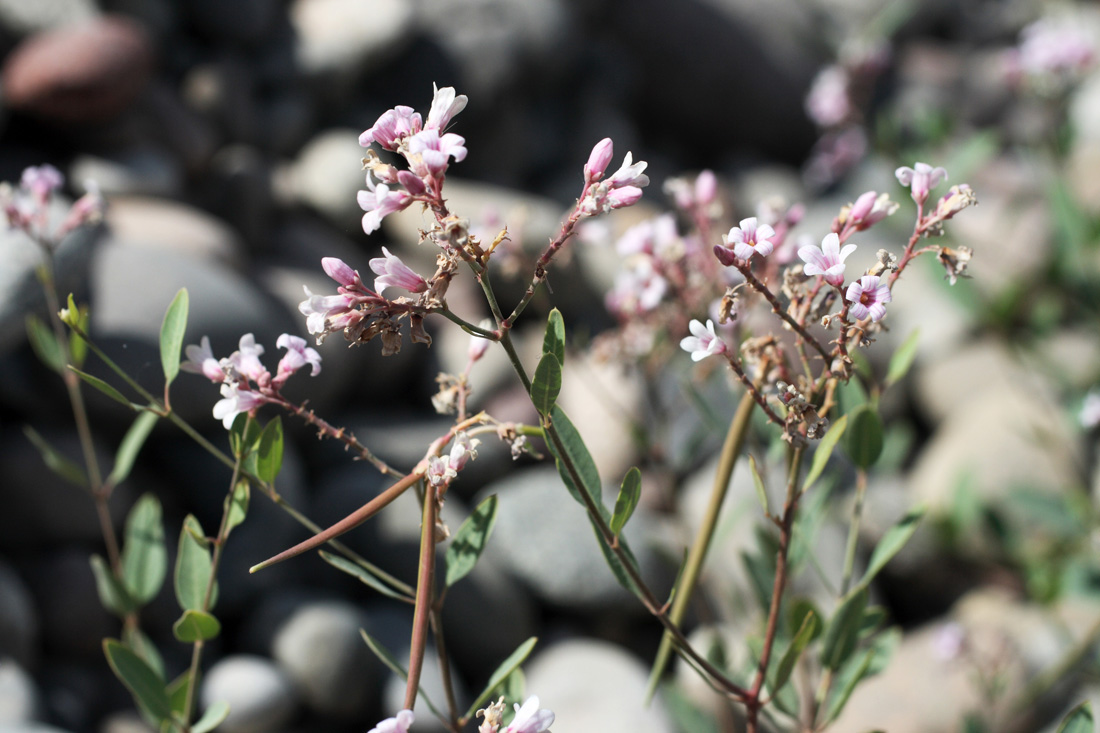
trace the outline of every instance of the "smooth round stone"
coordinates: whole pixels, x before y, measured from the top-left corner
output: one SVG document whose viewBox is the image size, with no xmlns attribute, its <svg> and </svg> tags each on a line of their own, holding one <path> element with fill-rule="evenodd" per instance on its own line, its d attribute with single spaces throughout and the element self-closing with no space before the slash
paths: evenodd
<svg viewBox="0 0 1100 733">
<path fill-rule="evenodd" d="M 233 265 L 243 263 L 244 249 L 239 237 L 226 223 L 197 208 L 169 199 L 150 196 L 112 196 L 106 219 L 116 240 L 150 249 L 163 249 Z"/>
<path fill-rule="evenodd" d="M 100 12 L 94 0 L 37 0 L 33 3 L 22 0 L 1 0 L 0 5 L 0 27 L 18 36 L 41 32 L 61 26 L 84 23 L 99 16 Z"/>
<path fill-rule="evenodd" d="M 5 562 L 0 561 L 0 649 L 2 654 L 11 656 L 6 661 L 17 668 L 30 666 L 38 656 L 39 626 L 38 613 L 29 589 L 12 567 Z"/>
<path fill-rule="evenodd" d="M 272 647 L 274 659 L 294 683 L 306 704 L 316 712 L 342 720 L 359 720 L 368 712 L 380 671 L 380 664 L 363 641 L 359 630 L 368 626 L 367 614 L 353 605 L 344 601 L 307 603 L 296 610 L 285 622 L 275 636 Z"/>
<path fill-rule="evenodd" d="M 233 655 L 221 659 L 209 669 L 201 686 L 201 700 L 204 708 L 221 701 L 230 704 L 230 714 L 217 729 L 226 733 L 263 733 L 281 729 L 290 722 L 298 707 L 298 695 L 290 678 L 272 661 L 263 657 L 248 655 Z"/>
<path fill-rule="evenodd" d="M 108 120 L 115 117 L 129 106 L 145 87 L 153 72 L 153 43 L 142 25 L 123 16 L 103 16 L 81 24 L 59 28 L 31 37 L 18 46 L 6 59 L 0 72 L 7 106 L 42 118 L 65 123 L 83 123 Z"/>
<path fill-rule="evenodd" d="M 338 227 L 355 231 L 364 213 L 357 204 L 357 191 L 366 189 L 365 176 L 361 163 L 365 150 L 357 143 L 361 130 L 337 128 L 320 132 L 309 141 L 286 171 L 283 188 L 290 198 L 305 204 L 324 216 Z"/>
<path fill-rule="evenodd" d="M 0 730 L 4 730 L 4 726 L 25 723 L 36 717 L 40 707 L 39 693 L 32 678 L 16 661 L 9 657 L 0 658 Z"/>
<path fill-rule="evenodd" d="M 290 21 L 296 36 L 295 56 L 298 66 L 309 75 L 328 75 L 349 76 L 376 66 L 390 57 L 408 40 L 412 29 L 413 11 L 410 5 L 399 0 L 374 0 L 368 5 L 355 0 L 294 0 L 289 7 Z"/>
<path fill-rule="evenodd" d="M 69 179 L 77 185 L 86 186 L 87 181 L 95 181 L 101 193 L 111 201 L 110 216 L 114 215 L 115 196 L 121 194 L 141 194 L 163 196 L 175 196 L 181 193 L 183 186 L 183 171 L 177 160 L 165 150 L 156 146 L 146 145 L 121 151 L 111 156 L 80 154 L 69 167 Z"/>
<path fill-rule="evenodd" d="M 561 730 L 596 731 L 603 733 L 671 733 L 677 730 L 670 719 L 659 696 L 646 708 L 644 702 L 649 666 L 618 647 L 603 641 L 577 638 L 560 642 L 541 651 L 525 665 L 526 689 L 538 694 L 541 706 L 551 709 L 555 714 L 555 726 Z"/>
</svg>

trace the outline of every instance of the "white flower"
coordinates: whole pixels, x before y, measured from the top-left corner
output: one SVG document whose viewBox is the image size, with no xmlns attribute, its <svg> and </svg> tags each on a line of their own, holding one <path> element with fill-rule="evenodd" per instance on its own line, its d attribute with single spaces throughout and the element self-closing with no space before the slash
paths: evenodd
<svg viewBox="0 0 1100 733">
<path fill-rule="evenodd" d="M 708 319 L 706 326 L 697 320 L 693 319 L 688 326 L 693 335 L 682 339 L 680 343 L 681 348 L 690 353 L 693 361 L 699 361 L 711 355 L 722 354 L 728 350 L 724 341 L 716 335 L 713 321 Z"/>
</svg>

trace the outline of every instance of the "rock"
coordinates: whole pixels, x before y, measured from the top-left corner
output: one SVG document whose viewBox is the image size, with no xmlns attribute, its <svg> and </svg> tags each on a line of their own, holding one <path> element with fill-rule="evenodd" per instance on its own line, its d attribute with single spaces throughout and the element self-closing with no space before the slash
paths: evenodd
<svg viewBox="0 0 1100 733">
<path fill-rule="evenodd" d="M 357 77 L 360 73 L 376 67 L 394 55 L 409 39 L 412 28 L 413 12 L 409 4 L 395 0 L 377 0 L 368 6 L 353 0 L 295 0 L 290 4 L 289 15 L 296 39 L 295 56 L 298 66 L 309 76 Z"/>
<path fill-rule="evenodd" d="M 153 72 L 154 52 L 150 38 L 141 25 L 123 16 L 104 16 L 79 25 L 60 28 L 31 37 L 22 43 L 5 59 L 0 75 L 3 84 L 6 106 L 35 116 L 63 123 L 84 123 L 109 120 L 125 110 L 143 90 Z"/>
<path fill-rule="evenodd" d="M 235 266 L 243 264 L 245 253 L 239 236 L 222 221 L 197 208 L 165 198 L 139 196 L 112 196 L 106 219 L 116 240 L 145 248 L 168 250 L 182 254 Z"/>
<path fill-rule="evenodd" d="M 263 657 L 248 655 L 232 655 L 219 660 L 208 670 L 201 686 L 201 698 L 204 708 L 220 701 L 230 705 L 230 714 L 218 729 L 227 733 L 262 733 L 281 729 L 289 723 L 298 708 L 298 695 L 290 679 L 278 666 Z"/>
<path fill-rule="evenodd" d="M 320 714 L 347 721 L 360 721 L 368 711 L 381 670 L 380 664 L 362 640 L 360 629 L 369 626 L 365 612 L 346 602 L 317 602 L 303 605 L 286 621 L 275 636 L 272 650 L 274 659 L 293 682 L 307 705 Z"/>
<path fill-rule="evenodd" d="M 181 95 L 188 106 L 215 122 L 231 141 L 252 141 L 258 127 L 255 82 L 252 70 L 241 58 L 234 55 L 228 55 L 210 63 L 197 65 L 189 70 L 181 84 Z"/>
<path fill-rule="evenodd" d="M 205 197 L 214 213 L 219 215 L 241 233 L 252 249 L 261 251 L 267 248 L 274 219 L 274 203 L 271 185 L 271 171 L 261 152 L 248 145 L 232 145 L 223 148 L 216 153 L 210 162 L 210 178 L 207 183 Z"/>
<path fill-rule="evenodd" d="M 8 664 L 17 669 L 31 667 L 39 654 L 39 625 L 37 612 L 31 595 L 27 587 L 19 576 L 7 563 L 0 561 L 0 658 L 6 658 Z M 0 663 L 0 669 L 4 669 L 4 663 Z M 1 713 L 0 719 L 4 719 Z"/>
<path fill-rule="evenodd" d="M 38 691 L 32 678 L 16 661 L 8 657 L 0 657 L 0 726 L 16 725 L 28 722 L 39 716 L 41 705 Z"/>
<path fill-rule="evenodd" d="M 332 129 L 319 133 L 308 142 L 285 173 L 282 187 L 284 194 L 311 207 L 323 215 L 339 228 L 351 231 L 361 231 L 362 212 L 357 203 L 357 191 L 366 189 L 365 176 L 361 162 L 365 150 L 357 144 L 360 131 L 348 129 Z"/>
<path fill-rule="evenodd" d="M 604 733 L 671 733 L 676 730 L 659 695 L 647 708 L 644 703 L 649 666 L 615 646 L 598 640 L 577 638 L 559 642 L 539 652 L 525 667 L 526 688 L 539 696 L 541 705 L 552 709 L 555 714 L 555 726 L 561 730 L 580 731 L 600 731 Z"/>
<path fill-rule="evenodd" d="M 519 579 L 535 594 L 547 602 L 578 611 L 639 611 L 642 607 L 619 584 L 605 562 L 583 508 L 570 498 L 556 471 L 548 466 L 517 471 L 488 485 L 476 499 L 477 503 L 493 493 L 499 498 L 498 517 L 493 536 L 485 552 Z M 628 525 L 625 534 L 637 559 L 642 576 L 651 587 L 660 587 L 660 564 L 648 542 L 654 531 L 655 521 L 639 508 Z M 605 491 L 604 504 L 614 500 L 615 493 Z"/>
<path fill-rule="evenodd" d="M 4 0 L 0 5 L 0 27 L 18 36 L 30 35 L 68 25 L 78 25 L 93 20 L 101 14 L 94 0 L 44 0 L 29 3 L 18 0 Z"/>
<path fill-rule="evenodd" d="M 111 201 L 110 214 L 114 214 L 115 196 L 122 194 L 139 194 L 169 197 L 181 195 L 183 185 L 183 172 L 177 161 L 164 149 L 150 145 L 124 150 L 110 157 L 83 154 L 74 159 L 69 169 L 69 180 L 87 189 L 87 181 L 94 181 L 103 195 Z"/>
</svg>

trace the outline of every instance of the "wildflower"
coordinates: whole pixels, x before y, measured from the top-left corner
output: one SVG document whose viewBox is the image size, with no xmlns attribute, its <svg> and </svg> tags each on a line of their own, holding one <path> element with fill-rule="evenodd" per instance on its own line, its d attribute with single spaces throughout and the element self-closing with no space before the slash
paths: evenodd
<svg viewBox="0 0 1100 733">
<path fill-rule="evenodd" d="M 643 161 L 633 162 L 631 152 L 627 153 L 621 166 L 611 177 L 601 181 L 602 169 L 597 174 L 597 166 L 602 165 L 607 168 L 603 160 L 605 156 L 610 159 L 613 147 L 608 139 L 606 149 L 600 148 L 604 141 L 596 146 L 585 169 L 587 188 L 585 195 L 578 207 L 584 216 L 590 216 L 633 205 L 642 197 L 642 188 L 648 185 L 650 179 L 643 172 L 648 164 Z"/>
<path fill-rule="evenodd" d="M 698 319 L 693 319 L 688 326 L 692 335 L 682 339 L 680 343 L 681 348 L 690 353 L 693 361 L 699 361 L 711 355 L 722 354 L 728 350 L 724 341 L 716 335 L 713 321 L 709 319 L 705 327 Z"/>
<path fill-rule="evenodd" d="M 288 377 L 307 364 L 311 365 L 311 376 L 317 376 L 321 370 L 321 356 L 315 349 L 308 347 L 305 340 L 299 337 L 284 333 L 277 340 L 276 344 L 277 348 L 284 348 L 288 350 L 279 362 L 273 384 L 277 387 L 286 381 Z"/>
<path fill-rule="evenodd" d="M 855 231 L 862 231 L 867 229 L 898 210 L 899 206 L 896 202 L 891 201 L 888 193 L 878 194 L 874 191 L 868 191 L 861 195 L 846 211 L 843 224 L 855 227 Z"/>
<path fill-rule="evenodd" d="M 882 319 L 886 314 L 885 304 L 891 301 L 892 297 L 889 287 L 885 283 L 881 283 L 879 276 L 866 275 L 850 284 L 845 296 L 850 303 L 850 311 L 857 320 L 862 320 L 870 316 L 872 321 L 876 322 Z"/>
<path fill-rule="evenodd" d="M 375 727 L 371 729 L 368 733 L 407 733 L 414 720 L 414 714 L 412 710 L 405 709 L 398 712 L 395 717 L 386 719 L 382 721 Z"/>
<path fill-rule="evenodd" d="M 850 81 L 848 72 L 840 66 L 832 65 L 821 70 L 815 78 L 805 101 L 805 109 L 810 118 L 821 128 L 833 127 L 847 120 L 852 114 L 852 106 L 849 94 Z"/>
<path fill-rule="evenodd" d="M 754 216 L 741 221 L 739 227 L 734 227 L 722 238 L 727 247 L 732 247 L 734 253 L 739 259 L 747 261 L 754 253 L 764 257 L 770 254 L 774 248 L 774 243 L 770 240 L 776 235 L 774 230 L 769 224 L 759 224 Z"/>
<path fill-rule="evenodd" d="M 899 167 L 895 172 L 897 179 L 903 186 L 910 187 L 913 200 L 922 205 L 927 199 L 930 190 L 949 178 L 946 170 L 941 167 L 933 167 L 925 163 L 917 162 L 915 168 Z"/>
<path fill-rule="evenodd" d="M 464 433 L 460 432 L 456 435 L 448 456 L 444 458 L 437 456 L 430 456 L 427 477 L 434 486 L 443 486 L 448 485 L 464 467 L 469 460 L 477 456 L 476 448 L 481 442 L 476 439 L 471 439 Z"/>
<path fill-rule="evenodd" d="M 407 191 L 397 190 L 391 190 L 389 185 L 382 183 L 375 184 L 369 175 L 366 180 L 368 190 L 360 190 L 357 195 L 357 201 L 360 207 L 366 212 L 362 219 L 362 225 L 365 233 L 369 234 L 379 229 L 383 218 L 392 213 L 403 210 L 411 203 L 412 199 Z"/>
<path fill-rule="evenodd" d="M 213 418 L 222 420 L 224 428 L 230 429 L 237 415 L 243 412 L 251 412 L 266 403 L 267 399 L 260 393 L 242 387 L 238 383 L 226 382 L 221 385 L 220 390 L 223 398 L 216 403 L 213 408 Z"/>
<path fill-rule="evenodd" d="M 417 175 L 438 178 L 446 171 L 451 157 L 457 162 L 464 160 L 468 152 L 464 145 L 465 139 L 457 134 L 449 133 L 440 135 L 438 129 L 425 129 L 410 138 L 408 147 L 410 164 Z"/>
<path fill-rule="evenodd" d="M 845 266 L 844 261 L 857 247 L 853 244 L 846 244 L 842 249 L 839 244 L 839 236 L 835 233 L 829 233 L 823 239 L 820 248 L 812 245 L 804 246 L 798 250 L 798 255 L 806 264 L 803 271 L 807 276 L 820 275 L 831 285 L 839 287 L 843 284 Z"/>
<path fill-rule="evenodd" d="M 54 167 L 48 164 L 44 164 L 40 166 L 32 166 L 25 169 L 22 174 L 20 185 L 28 191 L 42 204 L 46 203 L 53 192 L 61 187 L 64 183 L 64 176 Z"/>
<path fill-rule="evenodd" d="M 381 293 L 387 288 L 394 286 L 404 289 L 412 293 L 425 292 L 428 288 L 428 284 L 425 279 L 403 263 L 400 258 L 390 253 L 387 248 L 383 246 L 382 250 L 384 257 L 371 259 L 368 264 L 373 272 L 380 277 L 375 278 L 374 287 L 375 292 Z"/>
<path fill-rule="evenodd" d="M 468 349 L 468 359 L 471 364 L 479 360 L 485 355 L 490 345 L 491 341 L 483 337 L 476 335 L 471 335 L 470 343 Z M 479 325 L 482 329 L 488 329 L 492 327 L 492 323 L 487 319 L 483 319 Z"/>
<path fill-rule="evenodd" d="M 361 134 L 359 138 L 359 144 L 364 147 L 369 146 L 373 140 L 385 149 L 393 151 L 397 150 L 402 140 L 422 129 L 422 119 L 420 114 L 415 112 L 411 107 L 400 105 L 392 109 L 388 110 L 380 116 L 373 126 Z"/>
<path fill-rule="evenodd" d="M 432 103 L 424 129 L 435 130 L 444 130 L 452 118 L 459 113 L 466 107 L 468 100 L 466 95 L 456 95 L 454 87 L 437 88 L 433 82 L 434 95 Z"/>
<path fill-rule="evenodd" d="M 326 274 L 342 286 L 350 288 L 361 284 L 361 280 L 358 272 L 353 269 L 343 261 L 338 258 L 332 257 L 325 257 L 321 259 L 322 267 Z"/>
<path fill-rule="evenodd" d="M 586 183 L 594 183 L 600 180 L 604 174 L 613 156 L 613 141 L 609 138 L 605 138 L 594 146 L 589 158 L 584 167 L 584 175 Z"/>
<path fill-rule="evenodd" d="M 659 305 L 668 288 L 667 280 L 655 270 L 651 256 L 640 256 L 630 262 L 629 267 L 617 273 L 614 288 L 607 296 L 606 305 L 610 311 L 624 315 L 651 311 Z"/>
<path fill-rule="evenodd" d="M 497 701 L 491 704 L 487 708 L 479 709 L 474 716 L 485 718 L 478 729 L 478 733 L 497 733 L 498 729 L 502 722 L 502 717 L 505 709 L 504 698 L 502 695 Z"/>
<path fill-rule="evenodd" d="M 208 336 L 203 335 L 198 346 L 193 344 L 186 346 L 185 351 L 188 360 L 180 364 L 180 368 L 184 371 L 191 373 L 201 374 L 215 383 L 224 381 L 226 375 L 221 366 L 220 362 L 213 355 Z"/>
<path fill-rule="evenodd" d="M 514 706 L 516 713 L 511 723 L 501 733 L 543 733 L 553 724 L 555 717 L 554 713 L 548 709 L 539 709 L 539 700 L 537 696 L 531 696 L 522 705 L 516 704 Z"/>
<path fill-rule="evenodd" d="M 1031 76 L 1040 82 L 1048 82 L 1055 85 L 1060 81 L 1069 81 L 1089 68 L 1095 60 L 1096 50 L 1092 42 L 1079 26 L 1067 18 L 1043 18 L 1029 25 L 1021 33 L 1021 43 L 1010 58 L 1011 71 L 1021 72 Z"/>
<path fill-rule="evenodd" d="M 307 331 L 311 334 L 321 335 L 334 330 L 342 330 L 346 324 L 336 325 L 342 316 L 350 316 L 354 299 L 341 294 L 324 296 L 312 293 L 307 286 L 302 286 L 308 298 L 299 304 L 298 308 L 301 313 L 306 316 Z"/>
<path fill-rule="evenodd" d="M 222 360 L 221 365 L 226 372 L 232 375 L 238 375 L 257 382 L 268 373 L 258 358 L 266 351 L 263 346 L 256 343 L 253 333 L 246 333 L 239 339 L 239 350 L 234 352 L 226 359 Z"/>
<path fill-rule="evenodd" d="M 947 194 L 942 197 L 938 203 L 933 217 L 941 221 L 947 220 L 966 208 L 977 204 L 977 198 L 972 188 L 967 184 L 959 184 L 950 188 Z"/>
</svg>

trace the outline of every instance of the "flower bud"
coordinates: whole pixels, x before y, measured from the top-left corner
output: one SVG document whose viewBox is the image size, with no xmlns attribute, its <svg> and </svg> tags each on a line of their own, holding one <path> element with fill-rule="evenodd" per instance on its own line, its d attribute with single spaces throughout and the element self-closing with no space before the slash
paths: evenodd
<svg viewBox="0 0 1100 733">
<path fill-rule="evenodd" d="M 595 145 L 584 168 L 585 181 L 591 183 L 599 180 L 603 175 L 613 156 L 613 141 L 609 138 L 605 138 Z"/>
</svg>

